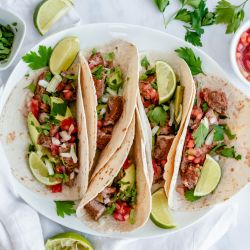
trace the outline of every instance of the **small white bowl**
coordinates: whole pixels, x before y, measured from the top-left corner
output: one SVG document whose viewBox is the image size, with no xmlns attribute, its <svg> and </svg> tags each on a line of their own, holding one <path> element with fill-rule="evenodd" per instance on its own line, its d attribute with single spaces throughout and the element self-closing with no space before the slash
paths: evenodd
<svg viewBox="0 0 250 250">
<path fill-rule="evenodd" d="M 15 14 L 2 8 L 0 8 L 0 23 L 4 25 L 16 23 L 18 24 L 13 28 L 13 31 L 15 35 L 13 44 L 11 49 L 11 53 L 9 57 L 6 62 L 2 63 L 0 61 L 0 71 L 3 70 L 7 69 L 12 63 L 14 60 L 23 42 L 26 31 L 26 26 L 24 20 L 19 17 Z M 17 30 L 15 29 L 16 27 L 17 29 Z"/>
<path fill-rule="evenodd" d="M 240 69 L 236 60 L 236 52 L 237 46 L 241 36 L 243 33 L 244 32 L 250 28 L 250 20 L 247 20 L 247 21 L 243 23 L 234 35 L 232 41 L 231 40 L 230 53 L 230 58 L 233 69 L 236 74 L 243 82 L 249 86 L 250 86 L 250 81 L 249 81 L 245 78 L 240 70 Z"/>
</svg>

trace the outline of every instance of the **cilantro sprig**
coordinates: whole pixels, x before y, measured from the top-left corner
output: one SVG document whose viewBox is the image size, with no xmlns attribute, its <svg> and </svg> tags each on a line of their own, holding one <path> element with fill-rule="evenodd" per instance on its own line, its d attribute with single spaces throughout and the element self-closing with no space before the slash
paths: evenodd
<svg viewBox="0 0 250 250">
<path fill-rule="evenodd" d="M 68 215 L 76 214 L 75 213 L 76 211 L 74 207 L 75 203 L 72 201 L 54 201 L 56 205 L 56 209 L 57 215 L 63 218 L 64 218 L 65 214 Z"/>
<path fill-rule="evenodd" d="M 22 58 L 28 65 L 32 70 L 35 70 L 48 66 L 50 57 L 52 52 L 52 48 L 41 45 L 40 44 L 38 51 L 38 52 L 31 51 L 22 57 Z"/>
<path fill-rule="evenodd" d="M 188 201 L 193 202 L 198 200 L 202 197 L 198 196 L 194 196 L 194 189 L 189 189 L 191 190 L 186 190 L 184 194 L 185 199 Z"/>
</svg>

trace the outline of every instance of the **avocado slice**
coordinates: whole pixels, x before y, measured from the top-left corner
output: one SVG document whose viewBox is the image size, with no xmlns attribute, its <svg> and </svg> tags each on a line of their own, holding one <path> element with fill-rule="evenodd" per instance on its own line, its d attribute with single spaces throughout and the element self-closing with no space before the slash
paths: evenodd
<svg viewBox="0 0 250 250">
<path fill-rule="evenodd" d="M 126 169 L 125 170 L 125 175 L 121 180 L 121 185 L 120 189 L 121 191 L 125 191 L 127 188 L 128 187 L 130 186 L 131 188 L 134 187 L 135 183 L 136 173 L 135 165 L 133 164 L 132 164 Z M 129 184 L 125 184 L 125 183 L 129 182 Z"/>
<path fill-rule="evenodd" d="M 65 115 L 56 114 L 58 115 L 54 116 L 56 117 L 54 118 L 58 120 L 61 121 L 67 118 L 72 117 L 72 114 L 68 106 L 66 109 Z M 55 109 L 55 104 L 64 104 L 64 101 L 60 98 L 56 97 L 52 97 L 50 98 L 51 102 L 51 109 L 53 113 L 54 107 Z"/>
<path fill-rule="evenodd" d="M 35 145 L 36 149 L 38 145 L 37 142 L 39 136 L 39 132 L 38 132 L 37 128 L 40 128 L 40 124 L 36 118 L 33 114 L 32 112 L 29 112 L 27 119 L 28 129 L 32 143 Z"/>
</svg>

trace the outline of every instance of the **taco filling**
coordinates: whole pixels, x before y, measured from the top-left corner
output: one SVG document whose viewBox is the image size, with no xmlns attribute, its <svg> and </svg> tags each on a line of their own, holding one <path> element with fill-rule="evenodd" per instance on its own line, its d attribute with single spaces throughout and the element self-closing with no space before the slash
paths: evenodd
<svg viewBox="0 0 250 250">
<path fill-rule="evenodd" d="M 177 191 L 181 194 L 187 196 L 186 194 L 194 191 L 199 179 L 205 161 L 208 155 L 214 158 L 214 160 L 218 161 L 220 157 L 224 157 L 233 158 L 237 160 L 241 159 L 241 156 L 236 154 L 234 147 L 227 147 L 228 142 L 236 137 L 231 131 L 226 123 L 228 103 L 226 95 L 222 90 L 212 90 L 208 88 L 204 88 L 198 91 L 196 100 L 192 110 L 186 136 L 180 169 L 181 181 L 182 184 L 177 187 Z"/>
<path fill-rule="evenodd" d="M 70 187 L 73 186 L 77 175 L 79 171 L 79 164 L 77 150 L 78 146 L 77 123 L 75 116 L 76 108 L 77 74 L 70 72 L 63 72 L 59 75 L 54 75 L 49 71 L 47 70 L 40 74 L 35 84 L 33 83 L 28 86 L 32 93 L 32 97 L 27 104 L 29 113 L 27 120 L 29 132 L 32 143 L 29 147 L 29 153 L 34 152 L 38 155 L 47 169 L 48 174 L 46 183 L 51 189 L 52 193 L 61 192 L 63 184 L 64 184 Z M 44 178 L 41 178 L 41 183 Z M 34 168 L 34 166 L 29 167 Z"/>
<path fill-rule="evenodd" d="M 136 167 L 131 159 L 127 158 L 122 168 L 111 184 L 107 187 L 92 200 L 88 203 L 84 207 L 88 214 L 95 220 L 99 220 L 102 216 L 107 215 L 111 215 L 115 220 L 120 221 L 128 221 L 132 224 L 134 224 L 135 218 L 136 194 L 137 196 L 136 185 Z"/>
<path fill-rule="evenodd" d="M 160 182 L 163 180 L 164 167 L 167 162 L 167 157 L 172 144 L 175 137 L 178 131 L 182 117 L 182 103 L 183 99 L 184 87 L 178 82 L 176 83 L 176 87 L 171 97 L 165 102 L 159 101 L 159 91 L 157 78 L 156 71 L 156 67 L 149 68 L 149 63 L 146 57 L 144 57 L 141 62 L 142 66 L 144 66 L 145 70 L 141 75 L 139 83 L 140 93 L 143 105 L 151 127 L 152 135 L 152 161 L 154 172 L 153 184 Z M 147 64 L 144 62 L 148 62 Z"/>
<path fill-rule="evenodd" d="M 93 49 L 91 55 L 88 60 L 89 67 L 91 71 L 93 77 L 98 103 L 97 110 L 98 118 L 97 143 L 97 147 L 100 151 L 104 149 L 111 139 L 113 129 L 115 125 L 121 116 L 123 111 L 123 107 L 124 101 L 122 95 L 123 79 L 123 75 L 120 66 L 114 66 L 113 61 L 115 56 L 114 52 L 107 53 L 103 54 Z"/>
</svg>

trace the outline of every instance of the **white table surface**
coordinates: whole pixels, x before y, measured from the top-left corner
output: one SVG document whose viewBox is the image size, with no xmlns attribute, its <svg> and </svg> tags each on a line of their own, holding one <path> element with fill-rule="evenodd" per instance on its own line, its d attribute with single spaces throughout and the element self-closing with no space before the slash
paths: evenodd
<svg viewBox="0 0 250 250">
<path fill-rule="evenodd" d="M 77 0 L 75 4 L 75 8 L 81 19 L 82 24 L 101 22 L 120 22 L 141 25 L 165 31 L 183 39 L 185 31 L 181 22 L 175 21 L 170 23 L 166 30 L 164 29 L 162 17 L 161 13 L 152 4 L 152 0 Z M 238 249 L 243 250 L 250 249 L 249 243 L 250 221 L 250 187 L 248 186 L 233 199 L 238 208 L 238 215 L 234 225 L 230 229 L 225 236 L 216 243 L 211 249 L 216 250 L 225 249 L 229 250 Z M 230 64 L 229 55 L 229 48 L 232 35 L 226 35 L 224 25 L 214 25 L 205 29 L 205 33 L 202 37 L 203 46 L 202 49 L 204 51 L 219 63 L 228 74 L 232 82 L 236 83 L 240 81 L 236 77 Z M 32 13 L 23 11 L 23 17 L 28 21 L 27 34 L 22 48 L 12 67 L 4 72 L 0 72 L 0 78 L 5 82 L 14 66 L 22 54 L 29 49 L 38 41 L 42 39 L 36 32 L 32 23 Z M 51 236 L 53 233 L 57 233 L 63 230 L 61 226 L 41 216 L 41 221 L 45 237 Z M 170 0 L 171 4 L 167 9 L 166 16 L 170 16 L 179 5 L 178 1 Z M 250 2 L 245 6 L 245 20 L 250 19 Z M 213 0 L 208 0 L 208 7 L 213 8 L 217 1 Z M 14 8 L 15 0 L 10 0 L 8 6 L 9 10 Z M 0 0 L 0 6 L 5 4 L 6 0 Z M 229 0 L 232 3 L 243 2 L 238 0 Z M 26 3 L 30 0 L 18 0 Z M 167 249 L 163 245 L 161 249 Z"/>
</svg>

